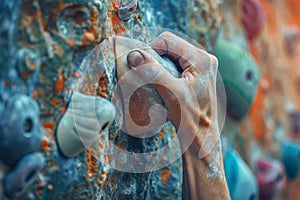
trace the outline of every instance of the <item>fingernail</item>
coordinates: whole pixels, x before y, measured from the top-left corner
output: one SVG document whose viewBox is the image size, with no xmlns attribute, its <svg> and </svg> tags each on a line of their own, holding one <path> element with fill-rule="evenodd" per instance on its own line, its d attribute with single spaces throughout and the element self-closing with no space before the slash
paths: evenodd
<svg viewBox="0 0 300 200">
<path fill-rule="evenodd" d="M 143 54 L 139 51 L 138 50 L 134 50 L 130 52 L 127 57 L 127 61 L 129 65 L 133 67 L 137 67 L 139 65 L 143 64 L 145 59 Z"/>
</svg>

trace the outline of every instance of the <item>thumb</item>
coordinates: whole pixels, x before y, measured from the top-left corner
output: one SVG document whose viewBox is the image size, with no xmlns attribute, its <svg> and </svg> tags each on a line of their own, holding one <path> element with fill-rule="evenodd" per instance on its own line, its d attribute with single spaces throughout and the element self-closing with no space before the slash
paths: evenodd
<svg viewBox="0 0 300 200">
<path fill-rule="evenodd" d="M 129 66 L 134 67 L 138 67 L 138 66 L 143 64 L 145 61 L 145 57 L 143 53 L 141 51 L 137 50 L 134 50 L 130 52 L 127 57 L 127 61 L 129 65 Z"/>
<path fill-rule="evenodd" d="M 129 53 L 127 57 L 127 61 L 129 66 L 135 71 L 140 78 L 144 79 L 147 83 L 160 85 L 168 88 L 169 87 L 173 87 L 171 86 L 179 80 L 173 76 L 157 61 L 156 57 L 154 57 L 155 53 L 153 50 L 153 54 L 150 54 L 148 48 L 147 51 L 139 49 L 140 50 L 134 50 Z M 158 54 L 157 57 L 159 56 Z"/>
<path fill-rule="evenodd" d="M 135 71 L 137 76 L 142 79 L 144 83 L 152 85 L 158 92 L 163 100 L 165 104 L 168 108 L 177 107 L 179 103 L 187 101 L 188 97 L 188 92 L 189 90 L 187 85 L 181 78 L 177 78 L 172 75 L 159 63 L 157 59 L 162 59 L 159 55 L 155 56 L 156 52 L 150 54 L 148 50 L 146 51 L 138 49 L 140 50 L 134 50 L 129 53 L 127 57 L 127 61 L 129 66 Z"/>
</svg>

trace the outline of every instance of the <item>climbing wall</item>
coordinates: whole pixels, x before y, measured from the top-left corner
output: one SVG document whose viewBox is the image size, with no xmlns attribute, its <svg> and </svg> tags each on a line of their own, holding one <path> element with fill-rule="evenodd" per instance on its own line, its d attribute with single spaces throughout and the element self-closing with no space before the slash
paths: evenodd
<svg viewBox="0 0 300 200">
<path fill-rule="evenodd" d="M 214 47 L 222 18 L 220 1 L 214 0 L 185 0 L 175 1 L 139 0 L 18 0 L 14 1 L 6 0 L 0 0 L 0 49 L 0 120 L 0 199 L 181 199 L 182 168 L 180 158 L 170 165 L 163 168 L 143 173 L 131 173 L 118 170 L 111 167 L 110 162 L 112 158 L 107 155 L 109 141 L 128 151 L 143 153 L 156 150 L 162 146 L 168 146 L 171 139 L 176 134 L 174 126 L 168 122 L 155 136 L 145 139 L 135 138 L 128 135 L 115 124 L 100 134 L 97 147 L 85 149 L 77 155 L 71 157 L 64 155 L 57 142 L 57 134 L 59 125 L 70 108 L 70 103 L 75 91 L 87 95 L 111 101 L 112 90 L 116 84 L 115 63 L 110 63 L 108 68 L 100 72 L 94 70 L 94 74 L 86 74 L 86 69 L 97 69 L 99 63 L 103 63 L 114 55 L 98 49 L 99 45 L 114 35 L 123 35 L 129 31 L 149 27 L 162 27 L 182 32 L 192 37 L 210 52 Z M 70 125 L 62 130 L 72 132 L 74 127 Z"/>
</svg>

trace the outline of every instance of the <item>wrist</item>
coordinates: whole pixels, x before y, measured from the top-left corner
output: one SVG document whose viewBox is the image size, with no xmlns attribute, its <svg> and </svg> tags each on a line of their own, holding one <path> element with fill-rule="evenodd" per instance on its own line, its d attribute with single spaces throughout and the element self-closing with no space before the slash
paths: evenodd
<svg viewBox="0 0 300 200">
<path fill-rule="evenodd" d="M 200 153 L 202 145 L 194 141 L 190 146 L 183 154 L 183 165 L 190 165 L 193 167 L 201 167 L 201 169 L 205 171 L 206 171 L 208 175 L 212 169 L 218 168 L 221 173 L 218 174 L 222 175 L 223 172 L 224 174 L 223 159 L 222 151 L 221 147 L 220 140 L 219 140 L 215 142 L 214 146 L 209 148 L 203 157 Z"/>
<path fill-rule="evenodd" d="M 229 199 L 229 194 L 225 176 L 223 165 L 223 159 L 220 145 L 219 141 L 212 150 L 203 158 L 199 158 L 199 156 L 194 153 L 194 148 L 193 150 L 189 149 L 184 153 L 182 158 L 183 162 L 183 199 Z M 191 149 L 193 144 L 192 143 Z"/>
</svg>

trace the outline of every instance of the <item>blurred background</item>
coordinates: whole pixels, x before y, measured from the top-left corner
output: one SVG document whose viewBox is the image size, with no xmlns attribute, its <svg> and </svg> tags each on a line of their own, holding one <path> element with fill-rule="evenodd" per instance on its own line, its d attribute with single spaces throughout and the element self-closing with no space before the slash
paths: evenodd
<svg viewBox="0 0 300 200">
<path fill-rule="evenodd" d="M 226 176 L 232 200 L 257 199 L 267 200 L 274 199 L 300 200 L 300 65 L 299 39 L 300 35 L 300 0 L 44 0 L 0 0 L 0 187 L 0 199 L 181 199 L 182 164 L 180 159 L 171 165 L 159 170 L 138 174 L 121 172 L 109 167 L 106 154 L 109 140 L 127 150 L 134 152 L 147 152 L 168 144 L 175 132 L 173 125 L 166 125 L 154 138 L 138 139 L 128 136 L 113 125 L 100 137 L 97 149 L 85 149 L 78 139 L 74 138 L 74 120 L 67 118 L 71 110 L 69 106 L 75 83 L 82 79 L 83 94 L 104 98 L 107 105 L 111 98 L 112 89 L 115 83 L 113 66 L 107 67 L 101 77 L 96 73 L 90 76 L 83 73 L 85 68 L 98 69 L 97 64 L 114 56 L 107 51 L 92 51 L 95 47 L 114 34 L 123 34 L 127 31 L 148 27 L 161 27 L 184 33 L 201 44 L 207 51 L 217 56 L 221 73 L 227 94 L 227 111 L 226 120 L 222 133 L 222 143 Z M 65 141 L 59 144 L 56 138 L 65 133 L 79 145 L 67 154 L 63 149 L 72 145 Z M 83 60 L 88 54 L 91 60 Z"/>
</svg>

